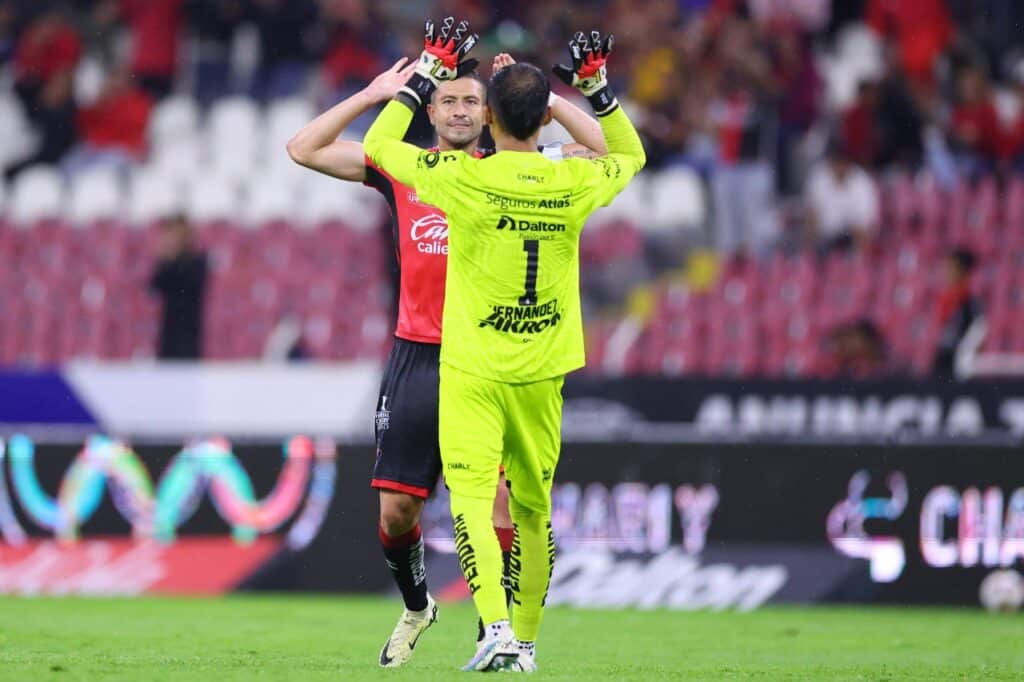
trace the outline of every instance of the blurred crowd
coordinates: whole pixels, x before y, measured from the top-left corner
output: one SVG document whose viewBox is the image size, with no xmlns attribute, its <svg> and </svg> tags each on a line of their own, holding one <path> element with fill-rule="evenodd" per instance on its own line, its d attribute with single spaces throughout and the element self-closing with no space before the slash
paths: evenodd
<svg viewBox="0 0 1024 682">
<path fill-rule="evenodd" d="M 610 74 L 642 129 L 651 168 L 686 163 L 707 178 L 716 209 L 712 241 L 722 252 L 765 252 L 788 234 L 794 213 L 787 199 L 807 192 L 797 219 L 826 246 L 838 239 L 864 244 L 877 228 L 871 188 L 860 170 L 926 167 L 946 182 L 991 171 L 1012 172 L 1024 153 L 1024 4 L 1011 0 L 621 0 L 582 3 L 451 1 L 425 3 L 349 0 L 0 0 L 0 61 L 40 134 L 37 147 L 6 170 L 9 176 L 38 161 L 87 164 L 97 152 L 137 158 L 145 154 L 145 124 L 153 103 L 173 91 L 191 92 L 204 104 L 226 94 L 247 93 L 261 100 L 308 93 L 324 105 L 361 86 L 400 56 L 415 56 L 424 14 L 467 16 L 482 37 L 482 61 L 501 50 L 545 66 L 564 59 L 566 39 L 579 27 L 600 27 L 619 36 Z M 822 202 L 821 195 L 846 194 L 850 201 Z"/>
<path fill-rule="evenodd" d="M 946 187 L 994 175 L 1002 179 L 1024 168 L 1024 3 L 1017 0 L 597 0 L 589 2 L 450 0 L 422 3 L 355 0 L 0 0 L 0 84 L 16 91 L 38 136 L 35 145 L 5 167 L 9 177 L 38 162 L 59 164 L 69 173 L 101 161 L 130 164 L 146 157 L 146 124 L 155 103 L 174 92 L 190 93 L 205 106 L 223 95 L 245 93 L 262 102 L 301 94 L 325 106 L 362 86 L 399 57 L 418 53 L 423 17 L 453 15 L 468 18 L 482 39 L 478 51 L 482 64 L 502 50 L 545 67 L 566 59 L 566 43 L 574 30 L 594 27 L 617 34 L 609 75 L 642 133 L 651 169 L 684 166 L 700 174 L 712 209 L 701 239 L 723 256 L 763 256 L 779 248 L 812 247 L 824 254 L 879 249 L 881 213 L 878 184 L 891 174 L 925 171 Z"/>
</svg>

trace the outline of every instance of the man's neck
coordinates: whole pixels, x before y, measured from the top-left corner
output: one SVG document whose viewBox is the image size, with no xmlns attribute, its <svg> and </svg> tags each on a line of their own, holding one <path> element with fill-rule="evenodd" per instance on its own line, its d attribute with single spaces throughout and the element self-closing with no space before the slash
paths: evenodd
<svg viewBox="0 0 1024 682">
<path fill-rule="evenodd" d="M 496 151 L 538 152 L 538 144 L 539 134 L 532 136 L 525 140 L 520 140 L 511 135 L 499 134 L 494 134 Z"/>
</svg>

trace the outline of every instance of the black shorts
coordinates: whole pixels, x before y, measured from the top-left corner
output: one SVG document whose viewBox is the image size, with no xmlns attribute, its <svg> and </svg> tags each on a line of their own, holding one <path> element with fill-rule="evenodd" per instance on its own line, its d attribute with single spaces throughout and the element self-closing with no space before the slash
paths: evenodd
<svg viewBox="0 0 1024 682">
<path fill-rule="evenodd" d="M 398 491 L 426 499 L 434 488 L 442 470 L 439 445 L 438 422 L 439 375 L 439 345 L 415 342 L 396 337 L 384 374 L 375 416 L 376 458 L 371 486 L 375 488 Z"/>
</svg>

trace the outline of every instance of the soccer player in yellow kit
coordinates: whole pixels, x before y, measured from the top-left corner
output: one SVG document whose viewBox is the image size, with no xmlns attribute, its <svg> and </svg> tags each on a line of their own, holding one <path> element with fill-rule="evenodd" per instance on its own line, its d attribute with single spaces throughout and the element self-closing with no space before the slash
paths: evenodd
<svg viewBox="0 0 1024 682">
<path fill-rule="evenodd" d="M 401 141 L 415 109 L 427 100 L 438 82 L 456 77 L 475 39 L 464 24 L 435 38 L 428 22 L 426 45 L 412 77 L 376 120 L 363 141 L 368 157 L 399 181 L 415 188 L 420 198 L 446 211 L 449 221 L 449 261 L 442 326 L 439 425 L 443 471 L 449 488 L 459 562 L 486 628 L 486 636 L 464 670 L 536 670 L 534 652 L 554 557 L 550 492 L 559 455 L 563 375 L 585 365 L 579 289 L 579 236 L 588 215 L 615 197 L 646 162 L 641 141 L 608 86 L 605 67 L 612 44 L 611 36 L 577 33 L 570 43 L 573 66 L 556 65 L 555 74 L 584 93 L 597 113 L 609 153 L 602 158 L 551 161 L 536 151 L 539 129 L 550 119 L 548 79 L 535 65 L 518 63 L 493 75 L 488 92 L 489 120 L 498 153 L 480 160 L 462 152 L 427 152 Z M 515 536 L 509 573 L 513 593 L 511 627 L 501 583 L 501 555 L 490 522 L 499 462 L 505 464 Z"/>
</svg>

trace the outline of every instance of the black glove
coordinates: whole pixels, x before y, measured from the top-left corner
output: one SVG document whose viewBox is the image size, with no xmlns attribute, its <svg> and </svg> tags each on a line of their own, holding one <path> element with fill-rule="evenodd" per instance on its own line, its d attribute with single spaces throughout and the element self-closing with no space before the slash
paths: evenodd
<svg viewBox="0 0 1024 682">
<path fill-rule="evenodd" d="M 408 97 L 416 108 L 428 101 L 439 83 L 443 81 L 456 79 L 474 70 L 479 62 L 474 59 L 466 59 L 466 55 L 477 43 L 479 39 L 478 35 L 470 33 L 468 21 L 462 20 L 456 25 L 453 17 L 446 17 L 443 21 L 439 32 L 435 32 L 435 27 L 433 21 L 427 20 L 425 24 L 424 49 L 419 57 L 415 71 L 398 94 Z"/>
<path fill-rule="evenodd" d="M 602 116 L 612 112 L 619 105 L 608 84 L 606 72 L 606 62 L 614 43 L 614 35 L 608 34 L 602 42 L 600 33 L 595 30 L 588 35 L 582 32 L 577 32 L 569 43 L 569 48 L 572 59 L 572 66 L 558 64 L 553 67 L 553 71 L 558 78 L 567 84 L 579 89 L 590 102 L 596 114 Z"/>
</svg>

